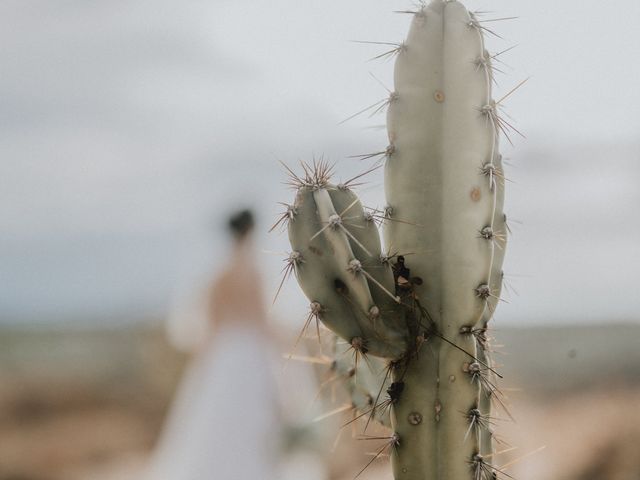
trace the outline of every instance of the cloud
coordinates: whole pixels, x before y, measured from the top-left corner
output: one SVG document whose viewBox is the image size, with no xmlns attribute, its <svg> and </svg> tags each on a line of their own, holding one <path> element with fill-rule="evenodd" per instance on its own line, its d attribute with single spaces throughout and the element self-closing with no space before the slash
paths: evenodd
<svg viewBox="0 0 640 480">
<path fill-rule="evenodd" d="M 337 122 L 388 94 L 370 72 L 390 87 L 392 63 L 365 62 L 380 52 L 378 46 L 354 44 L 347 40 L 399 41 L 407 27 L 407 16 L 391 16 L 389 5 L 361 0 L 313 5 L 293 0 L 279 0 L 269 3 L 148 0 L 83 1 L 9 0 L 0 3 L 0 64 L 0 163 L 1 283 L 12 286 L 0 292 L 0 310 L 19 312 L 130 307 L 135 301 L 150 309 L 163 302 L 179 267 L 195 276 L 209 267 L 224 248 L 222 236 L 207 236 L 232 208 L 249 203 L 265 217 L 275 215 L 277 201 L 290 200 L 277 160 L 295 161 L 325 154 L 333 160 L 386 147 L 386 132 L 369 126 L 385 123 L 383 117 L 362 116 L 342 126 Z M 637 48 L 623 42 L 628 22 L 620 19 L 626 8 L 591 10 L 576 2 L 571 23 L 556 12 L 552 19 L 535 5 L 517 5 L 499 0 L 494 9 L 523 16 L 516 22 L 498 24 L 501 33 L 523 44 L 503 59 L 516 68 L 499 80 L 496 96 L 532 73 L 532 80 L 509 100 L 508 112 L 518 119 L 529 139 L 516 141 L 516 150 L 504 148 L 514 164 L 508 193 L 509 213 L 515 221 L 506 266 L 526 276 L 511 278 L 522 294 L 500 308 L 499 319 L 575 318 L 632 315 L 639 310 L 632 279 L 638 260 L 638 144 L 623 140 L 637 131 L 640 108 L 633 80 L 639 67 L 626 61 Z M 362 190 L 368 204 L 384 205 L 380 174 L 372 175 L 373 184 Z M 260 239 L 264 250 L 285 251 L 288 247 L 283 236 Z M 360 172 L 364 164 L 346 159 L 338 169 L 343 179 Z M 587 35 L 584 25 L 598 26 L 601 19 L 612 34 Z M 278 257 L 265 256 L 264 264 L 269 273 L 281 269 Z M 593 50 L 612 54 L 577 61 Z M 509 46 L 490 40 L 493 51 Z M 304 301 L 294 285 L 289 295 Z"/>
</svg>

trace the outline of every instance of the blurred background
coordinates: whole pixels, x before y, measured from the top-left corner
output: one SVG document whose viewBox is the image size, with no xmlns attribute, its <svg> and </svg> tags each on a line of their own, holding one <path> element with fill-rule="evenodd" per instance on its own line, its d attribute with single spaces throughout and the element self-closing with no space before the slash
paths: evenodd
<svg viewBox="0 0 640 480">
<path fill-rule="evenodd" d="M 384 46 L 353 41 L 400 42 L 410 19 L 391 12 L 412 6 L 400 0 L 302 2 L 290 0 L 263 2 L 135 0 L 3 0 L 0 4 L 0 408 L 0 480 L 134 479 L 155 441 L 187 356 L 167 342 L 166 327 L 196 316 L 198 298 L 224 262 L 228 247 L 223 225 L 230 210 L 250 206 L 259 214 L 259 259 L 269 297 L 275 294 L 288 245 L 286 235 L 267 232 L 284 203 L 293 199 L 279 161 L 291 164 L 321 156 L 337 164 L 338 178 L 347 179 L 372 165 L 349 157 L 385 149 L 384 115 L 364 115 L 339 123 L 386 96 L 392 85 L 392 61 L 368 60 L 386 51 Z M 640 16 L 640 2 L 621 0 L 609 7 L 593 0 L 567 0 L 551 5 L 503 0 L 467 0 L 469 9 L 489 12 L 486 18 L 518 17 L 493 23 L 488 42 L 493 53 L 517 46 L 502 55 L 495 97 L 500 98 L 525 79 L 530 79 L 505 101 L 505 111 L 522 133 L 502 142 L 508 176 L 507 209 L 513 230 L 506 261 L 507 293 L 494 322 L 497 343 L 504 344 L 503 370 L 515 420 L 499 429 L 516 449 L 503 464 L 524 456 L 507 470 L 518 479 L 640 479 L 640 464 L 632 448 L 640 442 L 640 290 L 636 278 L 640 268 L 640 69 L 636 21 Z M 305 317 L 307 302 L 294 281 L 289 281 L 269 313 L 288 352 Z M 366 205 L 384 207 L 382 172 L 374 172 L 359 192 Z M 364 456 L 345 466 L 329 468 L 332 478 L 353 478 Z M 382 466 L 367 473 L 372 478 L 386 478 Z"/>
</svg>

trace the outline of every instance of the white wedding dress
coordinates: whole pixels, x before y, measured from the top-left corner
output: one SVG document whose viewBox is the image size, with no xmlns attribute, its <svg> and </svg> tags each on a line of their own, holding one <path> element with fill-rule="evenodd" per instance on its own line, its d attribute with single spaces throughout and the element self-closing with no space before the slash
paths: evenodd
<svg viewBox="0 0 640 480">
<path fill-rule="evenodd" d="M 318 457 L 282 455 L 284 413 L 291 414 L 293 401 L 298 393 L 314 392 L 316 388 L 312 371 L 305 372 L 301 378 L 286 377 L 292 384 L 277 386 L 284 376 L 274 374 L 275 366 L 280 365 L 267 327 L 260 276 L 250 243 L 241 241 L 235 245 L 227 269 L 218 275 L 213 287 L 194 302 L 195 308 L 179 308 L 169 318 L 168 331 L 175 346 L 197 352 L 183 377 L 159 440 L 153 453 L 144 480 L 276 480 L 297 479 L 314 480 L 325 478 L 325 470 Z M 281 403 L 288 411 L 278 411 Z"/>
<path fill-rule="evenodd" d="M 276 389 L 271 369 L 271 355 L 258 331 L 239 321 L 239 325 L 227 325 L 218 330 L 212 343 L 195 358 L 184 376 L 160 439 L 152 458 L 148 480 L 274 480 L 281 435 L 277 427 Z"/>
</svg>

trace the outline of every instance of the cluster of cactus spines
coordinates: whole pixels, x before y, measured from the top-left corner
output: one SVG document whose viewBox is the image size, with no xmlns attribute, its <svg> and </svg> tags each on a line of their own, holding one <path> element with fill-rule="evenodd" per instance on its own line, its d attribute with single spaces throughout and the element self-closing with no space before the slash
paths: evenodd
<svg viewBox="0 0 640 480">
<path fill-rule="evenodd" d="M 491 360 L 487 329 L 500 297 L 507 228 L 504 210 L 504 179 L 502 158 L 498 150 L 499 137 L 509 126 L 498 115 L 499 102 L 492 100 L 493 58 L 484 47 L 484 23 L 456 0 L 435 0 L 412 11 L 413 21 L 406 40 L 381 56 L 395 56 L 394 91 L 375 108 L 387 107 L 388 148 L 365 158 L 384 157 L 387 206 L 382 214 L 365 210 L 348 182 L 337 185 L 330 182 L 331 169 L 325 162 L 303 165 L 303 176 L 289 171 L 297 198 L 280 219 L 287 222 L 292 251 L 287 263 L 312 304 L 312 313 L 349 345 L 355 364 L 346 367 L 337 357 L 334 367 L 354 374 L 347 376 L 355 410 L 390 426 L 394 432 L 388 437 L 395 480 L 486 480 L 498 477 L 499 470 L 491 465 L 493 452 L 492 403 L 501 396 L 496 388 L 497 374 Z M 377 376 L 377 387 L 358 373 L 368 355 L 384 358 L 373 370 Z M 383 254 L 376 221 L 382 219 L 387 252 L 403 252 Z"/>
<path fill-rule="evenodd" d="M 367 422 L 373 420 L 384 427 L 391 428 L 390 408 L 394 400 L 394 392 L 398 390 L 392 383 L 389 373 L 390 369 L 380 357 L 369 357 L 363 362 L 359 361 L 357 354 L 348 355 L 349 345 L 335 338 L 334 358 L 330 366 L 331 380 L 342 379 L 342 385 L 349 394 L 351 404 L 348 408 L 352 413 L 348 421 L 343 424 L 343 428 L 351 425 L 355 426 L 355 421 L 365 417 Z"/>
</svg>

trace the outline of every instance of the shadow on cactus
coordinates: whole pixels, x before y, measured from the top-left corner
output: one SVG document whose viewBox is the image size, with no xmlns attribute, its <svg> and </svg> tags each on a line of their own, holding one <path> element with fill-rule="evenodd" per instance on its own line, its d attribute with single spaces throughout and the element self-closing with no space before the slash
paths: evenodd
<svg viewBox="0 0 640 480">
<path fill-rule="evenodd" d="M 493 101 L 494 58 L 485 49 L 483 35 L 490 32 L 484 22 L 458 2 L 435 0 L 410 12 L 413 18 L 407 40 L 383 56 L 395 56 L 395 90 L 386 101 L 389 147 L 365 158 L 384 158 L 385 189 L 388 205 L 383 212 L 364 208 L 352 189 L 360 177 L 338 185 L 331 183 L 332 168 L 324 160 L 302 165 L 300 175 L 287 168 L 296 196 L 276 225 L 287 225 L 292 251 L 285 270 L 293 272 L 312 306 L 309 319 L 318 318 L 345 344 L 332 367 L 342 372 L 352 396 L 355 418 L 366 418 L 364 438 L 383 441 L 378 453 L 390 452 L 395 480 L 488 480 L 504 475 L 493 463 L 495 411 L 505 410 L 505 400 L 495 384 L 500 376 L 493 367 L 487 327 L 500 299 L 507 234 L 504 210 L 504 174 L 498 146 L 499 135 L 516 131 L 497 113 L 502 100 Z M 368 437 L 365 430 L 372 420 L 392 428 L 389 437 Z M 377 225 L 383 226 L 385 251 L 382 247 Z"/>
</svg>

